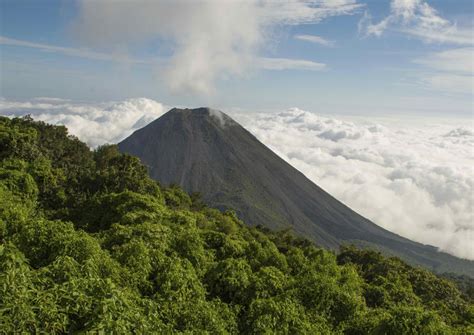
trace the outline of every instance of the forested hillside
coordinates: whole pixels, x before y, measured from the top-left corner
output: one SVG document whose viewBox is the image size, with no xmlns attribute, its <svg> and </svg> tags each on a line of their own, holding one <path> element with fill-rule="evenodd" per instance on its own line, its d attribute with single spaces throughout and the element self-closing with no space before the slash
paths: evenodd
<svg viewBox="0 0 474 335">
<path fill-rule="evenodd" d="M 293 334 L 472 334 L 474 318 L 472 296 L 460 292 L 454 283 L 421 269 L 414 268 L 395 258 L 386 258 L 375 252 L 346 247 L 337 256 L 287 232 L 273 232 L 244 225 L 233 212 L 223 213 L 205 206 L 196 193 L 190 196 L 177 187 L 162 187 L 148 177 L 146 169 L 137 158 L 119 153 L 115 146 L 105 146 L 92 151 L 83 143 L 67 134 L 66 128 L 35 122 L 28 118 L 18 119 L 0 118 L 0 331 L 7 333 L 62 333 L 103 330 L 107 333 L 198 333 L 221 334 L 233 333 L 254 334 L 272 333 Z"/>
</svg>

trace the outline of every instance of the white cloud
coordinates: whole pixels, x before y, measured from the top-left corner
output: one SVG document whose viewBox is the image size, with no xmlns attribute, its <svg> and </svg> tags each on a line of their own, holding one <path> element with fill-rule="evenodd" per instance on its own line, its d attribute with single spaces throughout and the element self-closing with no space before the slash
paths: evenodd
<svg viewBox="0 0 474 335">
<path fill-rule="evenodd" d="M 473 46 L 468 48 L 460 48 L 448 50 L 431 54 L 424 57 L 415 60 L 415 63 L 421 64 L 431 68 L 435 70 L 444 71 L 454 72 L 465 75 L 473 75 L 474 69 L 474 50 Z"/>
<path fill-rule="evenodd" d="M 52 52 L 59 53 L 64 55 L 83 58 L 97 60 L 114 61 L 132 63 L 147 63 L 147 61 L 139 60 L 132 59 L 127 56 L 116 53 L 112 54 L 93 51 L 89 49 L 73 48 L 57 46 L 46 44 L 37 43 L 0 36 L 0 45 L 4 45 L 24 47 L 38 49 L 45 52 Z"/>
<path fill-rule="evenodd" d="M 474 131 L 462 127 L 458 128 L 453 129 L 443 136 L 447 137 L 462 138 L 466 138 L 473 137 L 474 135 Z"/>
<path fill-rule="evenodd" d="M 306 0 L 286 1 L 278 0 L 276 1 L 268 0 L 258 2 L 259 14 L 265 22 L 280 24 L 288 24 L 292 25 L 303 24 L 316 23 L 328 17 L 343 15 L 351 15 L 355 13 L 365 5 L 358 4 L 356 0 Z"/>
<path fill-rule="evenodd" d="M 442 250 L 463 258 L 474 259 L 474 213 L 474 126 L 473 121 L 436 119 L 411 120 L 397 123 L 390 119 L 344 119 L 322 117 L 316 114 L 294 108 L 280 113 L 254 113 L 239 111 L 229 113 L 265 144 L 316 183 L 358 212 L 389 230 L 416 241 L 437 246 Z M 0 99 L 0 114 L 12 116 L 30 114 L 36 119 L 52 123 L 67 125 L 71 133 L 93 146 L 105 143 L 116 143 L 163 114 L 168 108 L 160 103 L 145 98 L 97 104 L 81 104 L 47 98 L 28 102 L 18 102 Z"/>
<path fill-rule="evenodd" d="M 474 45 L 473 28 L 472 26 L 463 27 L 459 27 L 455 25 L 451 25 L 443 30 L 429 29 L 408 28 L 400 29 L 401 32 L 408 34 L 421 39 L 427 42 L 432 43 L 450 44 L 465 45 Z"/>
<path fill-rule="evenodd" d="M 474 95 L 474 48 L 471 47 L 467 48 L 458 48 L 430 54 L 413 61 L 425 67 L 427 71 L 421 73 L 419 77 L 420 82 L 425 86 L 439 91 L 446 92 L 466 94 Z"/>
<path fill-rule="evenodd" d="M 463 45 L 474 45 L 474 41 L 472 33 L 472 26 L 466 26 L 460 27 L 439 15 L 439 13 L 424 0 L 391 0 L 390 14 L 378 23 L 372 23 L 372 17 L 367 11 L 359 23 L 359 32 L 368 36 L 381 36 L 388 28 L 397 31 L 416 37 L 428 43 L 443 43 Z"/>
<path fill-rule="evenodd" d="M 316 71 L 320 71 L 326 69 L 326 64 L 311 61 L 294 59 L 278 58 L 257 58 L 256 63 L 260 68 L 268 70 L 299 70 Z"/>
<path fill-rule="evenodd" d="M 65 99 L 52 97 L 37 97 L 33 99 L 33 101 L 38 102 L 42 102 L 59 103 L 65 103 L 70 101 L 69 99 Z"/>
<path fill-rule="evenodd" d="M 158 65 L 170 67 L 170 62 L 176 62 L 172 59 L 159 58 L 153 61 L 144 59 L 136 59 L 123 54 L 111 54 L 95 52 L 87 49 L 69 48 L 45 44 L 41 44 L 20 40 L 12 39 L 0 36 L 0 44 L 14 46 L 26 47 L 41 50 L 47 52 L 54 52 L 69 56 L 89 59 L 118 62 L 122 63 Z M 300 70 L 319 71 L 326 68 L 326 64 L 316 62 L 307 60 L 282 58 L 259 57 L 255 57 L 249 68 L 268 70 Z M 201 92 L 210 92 L 212 81 L 205 80 L 201 82 L 190 82 L 182 85 L 188 86 L 192 90 L 196 89 Z M 184 71 L 187 69 L 183 67 L 172 70 L 176 72 Z M 169 84 L 174 87 L 173 80 Z M 190 55 L 191 60 L 194 58 Z M 35 98 L 37 100 L 43 98 Z"/>
<path fill-rule="evenodd" d="M 164 79 L 172 90 L 176 90 L 208 94 L 213 92 L 215 83 L 218 79 L 229 76 L 238 76 L 247 72 L 261 55 L 267 44 L 274 42 L 273 30 L 278 26 L 308 23 L 316 23 L 330 16 L 354 14 L 361 6 L 354 0 L 248 1 L 214 1 L 200 2 L 183 1 L 165 2 L 143 2 L 138 5 L 134 2 L 84 1 L 80 2 L 80 15 L 73 27 L 82 42 L 89 47 L 131 48 L 138 43 L 154 41 L 161 45 L 172 45 L 171 49 L 164 49 L 171 57 Z"/>
<path fill-rule="evenodd" d="M 389 24 L 389 18 L 386 18 L 376 24 L 372 24 L 372 17 L 368 11 L 366 11 L 362 17 L 358 24 L 358 27 L 359 33 L 368 36 L 372 36 L 380 37 L 387 28 Z"/>
<path fill-rule="evenodd" d="M 447 93 L 452 93 L 467 94 L 474 95 L 474 76 L 467 76 L 452 74 L 438 73 L 436 74 L 432 74 L 421 76 L 420 81 L 421 84 L 431 89 Z"/>
<path fill-rule="evenodd" d="M 107 143 L 116 143 L 160 116 L 168 110 L 164 105 L 153 100 L 143 98 L 131 99 L 120 102 L 112 102 L 96 104 L 73 103 L 63 99 L 47 98 L 37 98 L 30 101 L 23 102 L 0 99 L 0 114 L 12 117 L 30 114 L 35 119 L 54 124 L 66 125 L 70 133 L 78 137 L 93 147 Z"/>
<path fill-rule="evenodd" d="M 294 38 L 300 40 L 312 43 L 319 44 L 325 46 L 334 46 L 334 41 L 331 41 L 319 36 L 315 35 L 295 35 Z"/>
</svg>

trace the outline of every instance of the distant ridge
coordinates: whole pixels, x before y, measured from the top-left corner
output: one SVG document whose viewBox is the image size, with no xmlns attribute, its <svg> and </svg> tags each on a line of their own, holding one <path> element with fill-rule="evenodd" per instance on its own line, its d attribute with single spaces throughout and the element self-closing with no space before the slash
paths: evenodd
<svg viewBox="0 0 474 335">
<path fill-rule="evenodd" d="M 226 114 L 209 108 L 186 109 L 174 108 L 142 129 L 138 130 L 118 145 L 121 151 L 137 156 L 148 166 L 151 177 L 165 185 L 176 183 L 189 192 L 200 192 L 209 205 L 223 209 L 234 209 L 240 218 L 252 225 L 260 224 L 272 229 L 283 229 L 288 228 L 324 247 L 335 249 L 342 244 L 355 244 L 361 246 L 368 246 L 399 257 L 413 264 L 423 265 L 437 272 L 453 272 L 474 277 L 474 262 L 457 258 L 448 254 L 439 252 L 434 247 L 417 243 L 387 231 L 361 216 L 331 196 L 282 159 Z"/>
</svg>

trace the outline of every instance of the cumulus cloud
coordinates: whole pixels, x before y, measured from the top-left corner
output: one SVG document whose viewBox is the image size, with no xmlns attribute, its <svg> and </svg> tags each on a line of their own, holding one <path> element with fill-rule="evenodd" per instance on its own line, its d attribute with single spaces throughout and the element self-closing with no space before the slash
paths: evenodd
<svg viewBox="0 0 474 335">
<path fill-rule="evenodd" d="M 294 37 L 295 39 L 304 41 L 325 46 L 334 46 L 334 41 L 331 41 L 324 38 L 320 36 L 314 35 L 308 35 L 302 34 L 304 35 L 295 35 Z"/>
<path fill-rule="evenodd" d="M 97 104 L 73 103 L 67 100 L 44 97 L 24 102 L 0 99 L 0 114 L 11 117 L 29 115 L 35 119 L 54 124 L 67 125 L 69 132 L 94 147 L 107 143 L 116 143 L 129 135 L 134 131 L 141 128 L 166 112 L 168 108 L 156 101 L 144 98 L 131 99 L 119 102 L 110 102 Z"/>
<path fill-rule="evenodd" d="M 445 137 L 464 138 L 469 138 L 474 137 L 474 131 L 461 127 L 459 128 L 457 128 L 453 129 L 444 135 Z"/>
<path fill-rule="evenodd" d="M 396 123 L 392 120 L 378 119 L 373 120 L 323 117 L 314 113 L 295 108 L 276 113 L 254 113 L 243 111 L 228 112 L 233 118 L 244 126 L 265 144 L 317 184 L 355 210 L 384 228 L 416 241 L 436 246 L 442 250 L 463 258 L 474 259 L 474 213 L 474 175 L 472 167 L 474 162 L 474 126 L 472 121 L 426 119 L 421 122 L 408 121 Z M 105 143 L 116 143 L 163 114 L 168 108 L 163 104 L 145 98 L 96 104 L 81 104 L 49 98 L 42 98 L 27 102 L 0 100 L 0 111 L 2 115 L 16 116 L 30 114 L 36 119 L 68 126 L 70 132 L 93 146 Z M 219 118 L 219 113 L 213 112 L 215 116 Z"/>
<path fill-rule="evenodd" d="M 316 23 L 328 17 L 355 13 L 362 6 L 354 0 L 245 1 L 213 1 L 200 2 L 180 1 L 167 2 L 153 1 L 134 2 L 80 1 L 80 15 L 73 25 L 73 29 L 85 46 L 96 48 L 106 46 L 117 49 L 129 48 L 138 43 L 154 41 L 159 43 L 168 42 L 172 47 L 164 51 L 170 56 L 166 69 L 166 81 L 172 90 L 191 91 L 208 94 L 213 91 L 215 81 L 223 77 L 241 75 L 247 72 L 256 61 L 265 64 L 269 64 L 258 59 L 267 44 L 274 42 L 273 29 L 286 25 L 293 25 L 305 23 Z M 295 65 L 298 69 L 305 60 L 293 61 L 287 60 L 285 66 Z M 314 69 L 315 65 L 309 62 L 303 66 Z M 282 64 L 281 59 L 271 61 Z M 276 69 L 272 64 L 269 69 Z"/>
<path fill-rule="evenodd" d="M 432 7 L 424 0 L 392 0 L 390 6 L 390 14 L 386 17 L 377 23 L 373 23 L 370 13 L 367 11 L 359 23 L 359 32 L 368 36 L 380 36 L 388 29 L 390 29 L 401 32 L 420 39 L 426 42 L 430 42 L 445 43 L 463 45 L 473 45 L 474 41 L 472 37 L 472 26 L 466 26 L 460 27 L 439 15 L 438 11 Z"/>
</svg>

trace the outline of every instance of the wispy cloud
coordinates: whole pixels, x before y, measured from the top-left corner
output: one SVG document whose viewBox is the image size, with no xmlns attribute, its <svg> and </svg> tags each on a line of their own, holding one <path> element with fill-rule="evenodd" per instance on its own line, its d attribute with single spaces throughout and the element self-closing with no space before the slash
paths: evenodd
<svg viewBox="0 0 474 335">
<path fill-rule="evenodd" d="M 357 2 L 357 0 L 307 0 L 285 1 L 264 0 L 262 1 L 251 1 L 258 5 L 259 14 L 264 22 L 271 23 L 292 25 L 307 24 L 314 24 L 329 17 L 345 15 L 352 15 L 358 13 L 365 5 Z"/>
<path fill-rule="evenodd" d="M 473 75 L 474 67 L 474 47 L 470 47 L 466 48 L 460 48 L 452 49 L 434 53 L 431 54 L 422 58 L 419 58 L 414 61 L 416 63 L 421 64 L 433 69 L 441 71 L 446 71 L 455 72 L 466 75 Z"/>
<path fill-rule="evenodd" d="M 295 39 L 304 41 L 312 43 L 330 47 L 335 45 L 335 42 L 316 35 L 295 35 L 294 37 Z"/>
<path fill-rule="evenodd" d="M 174 62 L 172 58 L 167 59 L 163 58 L 154 61 L 150 60 L 141 60 L 119 55 L 97 52 L 90 50 L 76 48 L 72 48 L 36 43 L 4 37 L 0 35 L 0 44 L 6 45 L 23 47 L 37 49 L 46 52 L 50 52 L 62 54 L 67 56 L 83 58 L 95 60 L 117 62 L 122 62 L 134 64 L 138 64 L 155 65 L 160 64 L 168 67 L 170 62 Z M 256 57 L 252 64 L 255 70 L 273 70 L 277 71 L 284 70 L 296 70 L 319 71 L 323 70 L 327 68 L 326 64 L 302 59 L 275 58 L 263 57 Z M 200 83 L 191 83 L 194 89 Z M 193 57 L 189 57 L 189 62 L 192 62 Z M 200 89 L 207 90 L 206 86 Z"/>
<path fill-rule="evenodd" d="M 430 74 L 420 75 L 420 83 L 430 89 L 446 93 L 450 93 L 465 94 L 474 95 L 474 77 L 447 73 L 434 73 Z"/>
<path fill-rule="evenodd" d="M 448 26 L 444 30 L 440 31 L 430 29 L 408 28 L 402 28 L 398 30 L 401 32 L 419 38 L 427 42 L 432 43 L 463 45 L 469 46 L 470 45 L 474 45 L 474 38 L 473 27 L 459 27 L 455 25 Z"/>
<path fill-rule="evenodd" d="M 373 23 L 370 13 L 366 12 L 359 22 L 359 32 L 366 36 L 374 36 L 379 37 L 389 30 L 415 37 L 426 43 L 433 43 L 462 46 L 463 48 L 452 49 L 426 55 L 422 58 L 415 59 L 414 62 L 422 66 L 415 76 L 415 81 L 418 86 L 435 90 L 443 93 L 474 94 L 473 62 L 474 56 L 474 40 L 472 26 L 459 26 L 440 15 L 436 9 L 432 7 L 424 0 L 391 0 L 390 14 L 377 23 Z"/>
<path fill-rule="evenodd" d="M 373 23 L 370 13 L 366 11 L 359 23 L 359 32 L 366 36 L 380 36 L 387 30 L 391 30 L 400 32 L 420 39 L 428 43 L 441 43 L 463 45 L 474 45 L 472 26 L 468 26 L 460 27 L 439 15 L 437 10 L 432 7 L 424 0 L 392 0 L 390 7 L 390 14 L 386 17 L 377 23 Z"/>
<path fill-rule="evenodd" d="M 474 95 L 474 47 L 458 48 L 430 54 L 422 58 L 415 59 L 414 62 L 423 66 L 426 70 L 421 72 L 419 79 L 420 83 L 426 87 L 445 92 L 468 94 Z"/>
<path fill-rule="evenodd" d="M 5 45 L 23 47 L 37 49 L 46 52 L 51 52 L 58 53 L 69 56 L 89 59 L 96 60 L 109 61 L 113 61 L 131 63 L 141 63 L 146 64 L 152 62 L 145 60 L 141 60 L 133 59 L 125 55 L 98 52 L 88 49 L 74 48 L 58 46 L 46 44 L 36 43 L 28 41 L 21 40 L 9 38 L 4 36 L 0 36 L 0 44 Z"/>
<path fill-rule="evenodd" d="M 267 70 L 298 70 L 317 71 L 321 71 L 327 68 L 326 64 L 305 60 L 296 59 L 278 58 L 259 58 L 256 63 L 258 67 Z"/>
</svg>

